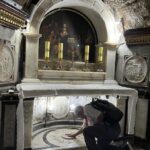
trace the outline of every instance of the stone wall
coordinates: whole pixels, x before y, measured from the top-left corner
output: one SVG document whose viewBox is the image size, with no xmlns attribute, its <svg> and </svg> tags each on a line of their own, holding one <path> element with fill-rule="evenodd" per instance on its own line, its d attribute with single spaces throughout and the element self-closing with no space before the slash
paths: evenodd
<svg viewBox="0 0 150 150">
<path fill-rule="evenodd" d="M 105 4 L 107 4 L 110 8 L 117 22 L 119 19 L 121 22 L 121 19 L 125 30 L 131 29 L 135 28 L 144 27 L 150 26 L 150 1 L 148 0 L 103 0 Z"/>
</svg>

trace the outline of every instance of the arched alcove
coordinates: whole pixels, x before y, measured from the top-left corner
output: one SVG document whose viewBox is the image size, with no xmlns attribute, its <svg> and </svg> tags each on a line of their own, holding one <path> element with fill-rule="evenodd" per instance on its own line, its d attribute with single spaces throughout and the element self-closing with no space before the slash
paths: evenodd
<svg viewBox="0 0 150 150">
<path fill-rule="evenodd" d="M 76 0 L 72 1 L 68 0 L 50 0 L 48 1 L 40 0 L 38 4 L 35 8 L 30 19 L 30 22 L 28 26 L 28 32 L 31 33 L 38 34 L 41 23 L 47 13 L 55 9 L 64 8 L 71 8 L 76 10 L 82 13 L 90 19 L 94 26 L 98 35 L 98 41 L 101 42 L 118 43 L 118 33 L 116 27 L 114 18 L 110 11 L 104 3 L 100 0 L 94 0 L 96 1 L 90 0 Z"/>
<path fill-rule="evenodd" d="M 63 8 L 59 9 L 56 9 L 48 13 L 45 17 L 41 24 L 39 33 L 42 35 L 39 42 L 39 59 L 44 59 L 45 49 L 45 41 L 49 41 L 50 43 L 50 50 L 49 55 L 51 62 L 52 62 L 58 59 L 58 46 L 59 42 L 63 42 L 63 61 L 68 60 L 72 61 L 72 59 L 75 61 L 80 62 L 84 62 L 84 47 L 85 45 L 89 45 L 90 49 L 89 54 L 89 62 L 96 62 L 95 55 L 96 50 L 96 46 L 95 46 L 98 42 L 97 38 L 97 34 L 93 25 L 89 19 L 85 16 L 79 12 L 73 9 Z"/>
</svg>

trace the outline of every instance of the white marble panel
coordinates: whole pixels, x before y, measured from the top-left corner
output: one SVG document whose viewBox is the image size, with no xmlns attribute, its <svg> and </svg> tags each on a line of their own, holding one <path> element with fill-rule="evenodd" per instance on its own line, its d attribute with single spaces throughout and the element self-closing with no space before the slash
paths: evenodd
<svg viewBox="0 0 150 150">
<path fill-rule="evenodd" d="M 32 121 L 33 117 L 32 119 L 33 115 L 33 100 L 26 100 L 28 101 L 24 101 L 24 148 L 31 148 L 32 131 Z"/>
<path fill-rule="evenodd" d="M 47 104 L 48 98 L 46 97 L 37 97 L 34 99 L 33 112 L 33 124 L 39 122 L 43 122 L 43 121 L 45 117 Z"/>
<path fill-rule="evenodd" d="M 139 137 L 143 139 L 146 139 L 146 134 L 147 124 L 148 108 L 148 104 L 149 100 L 140 98 L 138 99 L 137 108 L 136 118 L 135 129 L 135 134 L 138 138 Z"/>
</svg>

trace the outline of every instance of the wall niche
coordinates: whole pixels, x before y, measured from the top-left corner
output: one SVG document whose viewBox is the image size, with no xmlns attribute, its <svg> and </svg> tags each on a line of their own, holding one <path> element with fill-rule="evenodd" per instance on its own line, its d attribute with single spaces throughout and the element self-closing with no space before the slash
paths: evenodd
<svg viewBox="0 0 150 150">
<path fill-rule="evenodd" d="M 96 60 L 96 44 L 98 43 L 97 36 L 97 35 L 93 26 L 89 19 L 80 13 L 74 10 L 70 9 L 58 9 L 60 10 L 55 10 L 47 14 L 41 25 L 40 30 L 40 34 L 42 34 L 42 37 L 40 38 L 39 45 L 39 69 L 41 70 L 45 69 L 48 70 L 52 70 L 81 71 L 85 71 L 87 67 L 85 64 L 86 63 L 88 64 L 88 68 L 91 72 L 97 71 L 96 64 L 95 66 Z"/>
</svg>

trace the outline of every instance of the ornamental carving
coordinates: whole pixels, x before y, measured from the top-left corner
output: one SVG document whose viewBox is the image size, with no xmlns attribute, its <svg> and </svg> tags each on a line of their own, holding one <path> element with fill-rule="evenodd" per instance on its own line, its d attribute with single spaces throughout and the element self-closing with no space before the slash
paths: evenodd
<svg viewBox="0 0 150 150">
<path fill-rule="evenodd" d="M 150 35 L 141 35 L 139 36 L 127 36 L 126 39 L 127 44 L 130 45 L 144 44 L 149 44 L 150 42 Z"/>
<path fill-rule="evenodd" d="M 9 44 L 6 43 L 5 45 L 1 39 L 0 46 L 0 82 L 8 82 L 14 80 L 14 47 L 13 47 Z"/>
<path fill-rule="evenodd" d="M 143 45 L 150 44 L 150 29 L 148 26 L 147 28 L 143 28 L 133 29 L 127 30 L 124 34 L 126 41 L 128 45 Z"/>
<path fill-rule="evenodd" d="M 15 9 L 11 6 L 6 4 L 5 2 L 1 1 L 0 2 L 0 24 L 1 24 L 10 28 L 15 29 L 19 28 L 25 25 L 25 21 L 26 15 L 23 11 Z"/>
<path fill-rule="evenodd" d="M 56 97 L 52 100 L 54 101 L 49 102 L 52 104 L 50 105 L 51 107 L 49 111 L 51 110 L 52 116 L 56 119 L 58 119 L 65 118 L 69 112 L 69 99 L 68 101 L 67 97 Z"/>
<path fill-rule="evenodd" d="M 139 56 L 133 56 L 131 57 L 130 57 L 126 60 L 124 68 L 124 75 L 127 81 L 131 83 L 142 83 L 145 79 L 147 74 L 148 68 L 146 58 Z"/>
</svg>

